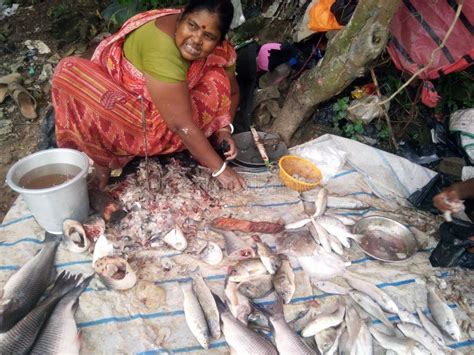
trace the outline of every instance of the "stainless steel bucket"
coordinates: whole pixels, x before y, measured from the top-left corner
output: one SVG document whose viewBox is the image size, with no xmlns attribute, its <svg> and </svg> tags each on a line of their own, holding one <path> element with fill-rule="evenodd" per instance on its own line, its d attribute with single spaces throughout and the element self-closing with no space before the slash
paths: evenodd
<svg viewBox="0 0 474 355">
<path fill-rule="evenodd" d="M 37 152 L 23 158 L 14 164 L 9 170 L 6 177 L 6 182 L 12 189 L 20 194 L 28 206 L 39 225 L 49 232 L 55 234 L 62 234 L 62 224 L 65 219 L 71 219 L 82 221 L 88 216 L 89 208 L 89 199 L 88 195 L 86 177 L 89 165 L 89 160 L 86 155 L 78 151 L 71 149 L 58 148 Z M 23 176 L 34 169 L 51 164 L 70 164 L 80 168 L 80 172 L 74 177 L 59 185 L 48 188 L 40 189 L 27 189 L 18 185 Z"/>
</svg>

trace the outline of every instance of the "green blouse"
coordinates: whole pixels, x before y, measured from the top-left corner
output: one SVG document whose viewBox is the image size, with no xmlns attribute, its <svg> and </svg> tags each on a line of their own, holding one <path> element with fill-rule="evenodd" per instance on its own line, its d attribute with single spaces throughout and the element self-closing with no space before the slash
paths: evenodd
<svg viewBox="0 0 474 355">
<path fill-rule="evenodd" d="M 133 31 L 126 37 L 123 48 L 126 59 L 130 61 L 137 69 L 163 82 L 172 83 L 186 81 L 186 75 L 191 63 L 183 58 L 175 44 L 174 39 L 160 29 L 155 24 L 155 20 L 152 20 Z M 235 73 L 235 64 L 225 69 L 228 73 Z"/>
</svg>

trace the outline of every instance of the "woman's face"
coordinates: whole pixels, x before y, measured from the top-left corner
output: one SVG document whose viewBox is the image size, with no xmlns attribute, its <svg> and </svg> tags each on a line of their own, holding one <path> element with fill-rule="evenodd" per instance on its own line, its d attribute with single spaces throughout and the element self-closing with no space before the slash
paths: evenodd
<svg viewBox="0 0 474 355">
<path fill-rule="evenodd" d="M 220 38 L 219 21 L 217 14 L 209 12 L 205 10 L 193 12 L 178 21 L 178 24 L 175 35 L 175 42 L 183 58 L 190 61 L 205 58 L 212 52 L 219 42 Z"/>
</svg>

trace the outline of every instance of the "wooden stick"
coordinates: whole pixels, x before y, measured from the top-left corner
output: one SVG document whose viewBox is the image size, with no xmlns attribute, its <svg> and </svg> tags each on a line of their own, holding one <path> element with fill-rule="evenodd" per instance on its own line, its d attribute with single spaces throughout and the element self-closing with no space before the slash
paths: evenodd
<svg viewBox="0 0 474 355">
<path fill-rule="evenodd" d="M 272 167 L 271 166 L 270 161 L 267 154 L 264 146 L 260 140 L 258 133 L 254 127 L 250 127 L 253 138 L 257 148 L 262 158 L 262 159 L 267 167 L 268 168 Z"/>
</svg>

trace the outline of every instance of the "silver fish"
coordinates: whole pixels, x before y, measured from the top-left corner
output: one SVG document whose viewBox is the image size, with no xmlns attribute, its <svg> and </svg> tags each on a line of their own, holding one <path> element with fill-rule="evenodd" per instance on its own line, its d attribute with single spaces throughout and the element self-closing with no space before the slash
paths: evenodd
<svg viewBox="0 0 474 355">
<path fill-rule="evenodd" d="M 318 223 L 311 216 L 311 221 L 312 223 L 308 228 L 314 239 L 321 244 L 321 245 L 327 252 L 331 252 L 332 251 L 327 231 Z"/>
<path fill-rule="evenodd" d="M 209 332 L 205 316 L 200 304 L 190 282 L 180 283 L 181 288 L 183 295 L 183 308 L 185 316 L 186 322 L 190 330 L 199 343 L 203 348 L 208 349 L 209 345 Z"/>
<path fill-rule="evenodd" d="M 346 288 L 337 284 L 333 283 L 329 281 L 319 281 L 314 283 L 315 287 L 324 292 L 330 294 L 334 294 L 345 295 L 349 293 L 349 289 Z"/>
<path fill-rule="evenodd" d="M 93 274 L 71 290 L 59 301 L 51 315 L 43 327 L 34 344 L 30 354 L 58 354 L 79 354 L 81 344 L 80 341 L 80 333 L 77 327 L 74 316 L 78 306 L 78 299 L 93 277 Z"/>
<path fill-rule="evenodd" d="M 51 313 L 58 302 L 66 293 L 76 285 L 80 275 L 71 275 L 64 270 L 58 277 L 52 289 L 47 297 L 42 301 L 25 316 L 10 329 L 6 332 L 0 334 L 0 354 L 20 354 L 27 353 L 32 346 L 43 324 Z"/>
<path fill-rule="evenodd" d="M 355 340 L 354 347 L 351 352 L 351 353 L 363 355 L 368 354 L 373 354 L 373 348 L 372 337 L 366 324 L 362 323 L 359 334 Z"/>
<path fill-rule="evenodd" d="M 387 335 L 382 332 L 378 330 L 373 326 L 369 327 L 370 332 L 377 341 L 384 349 L 396 351 L 395 352 L 400 355 L 405 355 L 410 353 L 410 349 L 414 346 L 414 340 L 409 340 L 406 338 L 400 338 L 392 336 Z"/>
<path fill-rule="evenodd" d="M 276 247 L 277 253 L 282 254 L 289 256 L 305 256 L 312 255 L 314 251 L 318 245 L 313 238 L 308 230 L 304 229 L 305 230 L 301 230 L 290 232 L 283 232 L 276 240 Z"/>
<path fill-rule="evenodd" d="M 349 294 L 354 301 L 358 304 L 368 313 L 375 318 L 378 319 L 388 327 L 393 328 L 392 324 L 387 317 L 378 304 L 373 301 L 370 297 L 358 291 L 350 291 Z"/>
<path fill-rule="evenodd" d="M 271 250 L 265 243 L 258 241 L 256 243 L 257 249 L 257 253 L 264 266 L 265 266 L 268 272 L 273 275 L 277 271 L 281 264 L 281 261 L 278 255 L 274 254 Z"/>
<path fill-rule="evenodd" d="M 312 221 L 308 218 L 307 218 L 293 222 L 285 224 L 285 229 L 287 230 L 298 229 L 303 227 L 307 224 L 311 222 Z"/>
<path fill-rule="evenodd" d="M 337 255 L 333 253 L 329 253 L 319 246 L 318 247 L 312 256 L 302 256 L 297 258 L 298 262 L 308 276 L 317 281 L 327 280 L 337 276 L 343 275 L 345 273 L 347 264 Z"/>
<path fill-rule="evenodd" d="M 225 243 L 225 248 L 227 255 L 230 260 L 241 260 L 249 258 L 256 258 L 255 252 L 249 244 L 233 232 L 231 231 L 221 231 L 220 229 L 218 233 L 223 234 Z"/>
<path fill-rule="evenodd" d="M 273 277 L 268 274 L 264 274 L 260 275 L 256 275 L 251 277 L 250 278 L 240 282 L 238 286 L 238 291 L 250 299 L 261 298 L 266 296 L 272 291 L 273 287 Z"/>
<path fill-rule="evenodd" d="M 234 317 L 245 325 L 248 321 L 248 317 L 252 310 L 248 298 L 238 291 L 238 283 L 230 282 L 227 277 L 225 281 L 225 288 L 224 290 L 225 296 L 228 302 L 229 308 Z"/>
<path fill-rule="evenodd" d="M 351 197 L 328 196 L 327 203 L 327 207 L 329 208 L 348 209 L 365 209 L 370 207 L 368 204 L 361 201 L 355 198 Z"/>
<path fill-rule="evenodd" d="M 453 339 L 457 341 L 461 340 L 461 331 L 458 325 L 453 312 L 451 308 L 444 302 L 441 299 L 435 292 L 433 288 L 428 288 L 428 305 L 433 317 L 433 318 L 443 331 L 444 331 Z"/>
<path fill-rule="evenodd" d="M 317 346 L 319 350 L 322 354 L 327 352 L 332 346 L 333 345 L 337 335 L 337 331 L 335 328 L 331 327 L 318 332 L 315 336 L 315 339 Z"/>
<path fill-rule="evenodd" d="M 417 308 L 417 313 L 421 322 L 421 323 L 425 329 L 433 338 L 439 345 L 443 346 L 445 345 L 445 341 L 441 332 L 437 326 L 426 316 L 420 308 Z"/>
<path fill-rule="evenodd" d="M 335 236 L 342 244 L 345 248 L 350 248 L 349 238 L 355 239 L 353 238 L 355 237 L 351 234 L 346 226 L 336 218 L 328 216 L 323 216 L 318 218 L 318 223 L 329 233 Z"/>
<path fill-rule="evenodd" d="M 220 322 L 217 306 L 210 290 L 200 273 L 196 273 L 198 274 L 192 275 L 193 285 L 195 293 L 203 311 L 206 319 L 211 337 L 215 339 L 219 339 L 221 335 Z"/>
<path fill-rule="evenodd" d="M 345 330 L 345 325 L 343 324 L 338 328 L 334 342 L 330 348 L 325 355 L 332 355 L 336 353 L 338 349 L 340 339 Z"/>
<path fill-rule="evenodd" d="M 263 308 L 254 304 L 254 306 L 268 316 L 270 322 L 273 329 L 273 334 L 278 352 L 281 354 L 304 355 L 316 354 L 304 341 L 301 337 L 297 335 L 293 329 L 288 325 L 284 318 L 283 311 L 283 305 L 282 300 L 279 296 L 273 308 L 273 314 Z"/>
<path fill-rule="evenodd" d="M 353 273 L 347 273 L 343 275 L 343 276 L 349 284 L 353 288 L 366 294 L 381 306 L 385 311 L 392 313 L 398 313 L 398 307 L 392 299 L 383 291 L 379 288 L 368 282 L 358 277 Z"/>
<path fill-rule="evenodd" d="M 321 216 L 325 213 L 328 199 L 328 192 L 326 188 L 322 187 L 319 191 L 315 200 L 316 210 L 313 216 L 314 217 L 319 217 Z"/>
<path fill-rule="evenodd" d="M 357 312 L 354 307 L 350 307 L 346 310 L 345 319 L 345 323 L 347 328 L 348 336 L 348 348 L 352 349 L 355 344 L 358 337 L 360 333 L 362 325 L 362 320 Z"/>
<path fill-rule="evenodd" d="M 238 354 L 273 355 L 278 355 L 278 352 L 270 341 L 263 336 L 256 333 L 248 328 L 234 317 L 229 310 L 219 298 L 215 296 L 217 306 L 219 310 L 222 323 L 222 331 L 228 345 Z"/>
<path fill-rule="evenodd" d="M 234 282 L 240 282 L 245 280 L 253 276 L 267 273 L 267 269 L 259 259 L 253 258 L 255 259 L 246 259 L 242 260 L 235 264 L 229 267 L 228 273 L 229 281 Z"/>
<path fill-rule="evenodd" d="M 339 255 L 343 255 L 344 253 L 343 245 L 342 244 L 337 237 L 333 236 L 333 235 L 328 233 L 328 238 L 331 248 L 335 253 Z"/>
<path fill-rule="evenodd" d="M 301 333 L 303 337 L 308 337 L 313 336 L 319 332 L 325 329 L 336 326 L 342 323 L 344 317 L 345 311 L 345 307 L 340 304 L 338 308 L 334 313 L 326 314 L 328 313 L 323 313 L 319 315 L 313 320 L 306 325 L 303 329 Z"/>
<path fill-rule="evenodd" d="M 66 249 L 72 252 L 77 253 L 84 253 L 88 251 L 91 245 L 91 242 L 87 236 L 86 232 L 83 226 L 80 222 L 70 219 L 66 219 L 63 223 L 63 232 Z"/>
<path fill-rule="evenodd" d="M 11 328 L 31 310 L 36 304 L 45 290 L 53 280 L 56 272 L 53 266 L 56 252 L 60 239 L 56 236 L 46 232 L 44 247 L 32 258 L 10 277 L 0 292 L 0 333 L 5 332 Z"/>
<path fill-rule="evenodd" d="M 284 258 L 280 267 L 274 277 L 273 282 L 274 287 L 277 294 L 282 298 L 284 303 L 287 304 L 291 301 L 292 298 L 296 289 L 295 280 L 295 275 L 288 258 Z"/>
<path fill-rule="evenodd" d="M 433 354 L 443 354 L 444 350 L 433 338 L 424 328 L 418 326 L 411 323 L 398 323 L 397 326 L 402 332 L 406 336 L 419 342 L 425 347 Z"/>
<path fill-rule="evenodd" d="M 407 323 L 411 323 L 419 326 L 423 326 L 422 325 L 418 319 L 418 318 L 408 311 L 399 307 L 399 309 L 397 313 L 401 321 Z"/>
<path fill-rule="evenodd" d="M 356 220 L 348 216 L 343 215 L 339 214 L 331 213 L 326 213 L 328 216 L 336 218 L 341 221 L 344 225 L 348 226 L 352 226 L 356 224 Z"/>
</svg>

